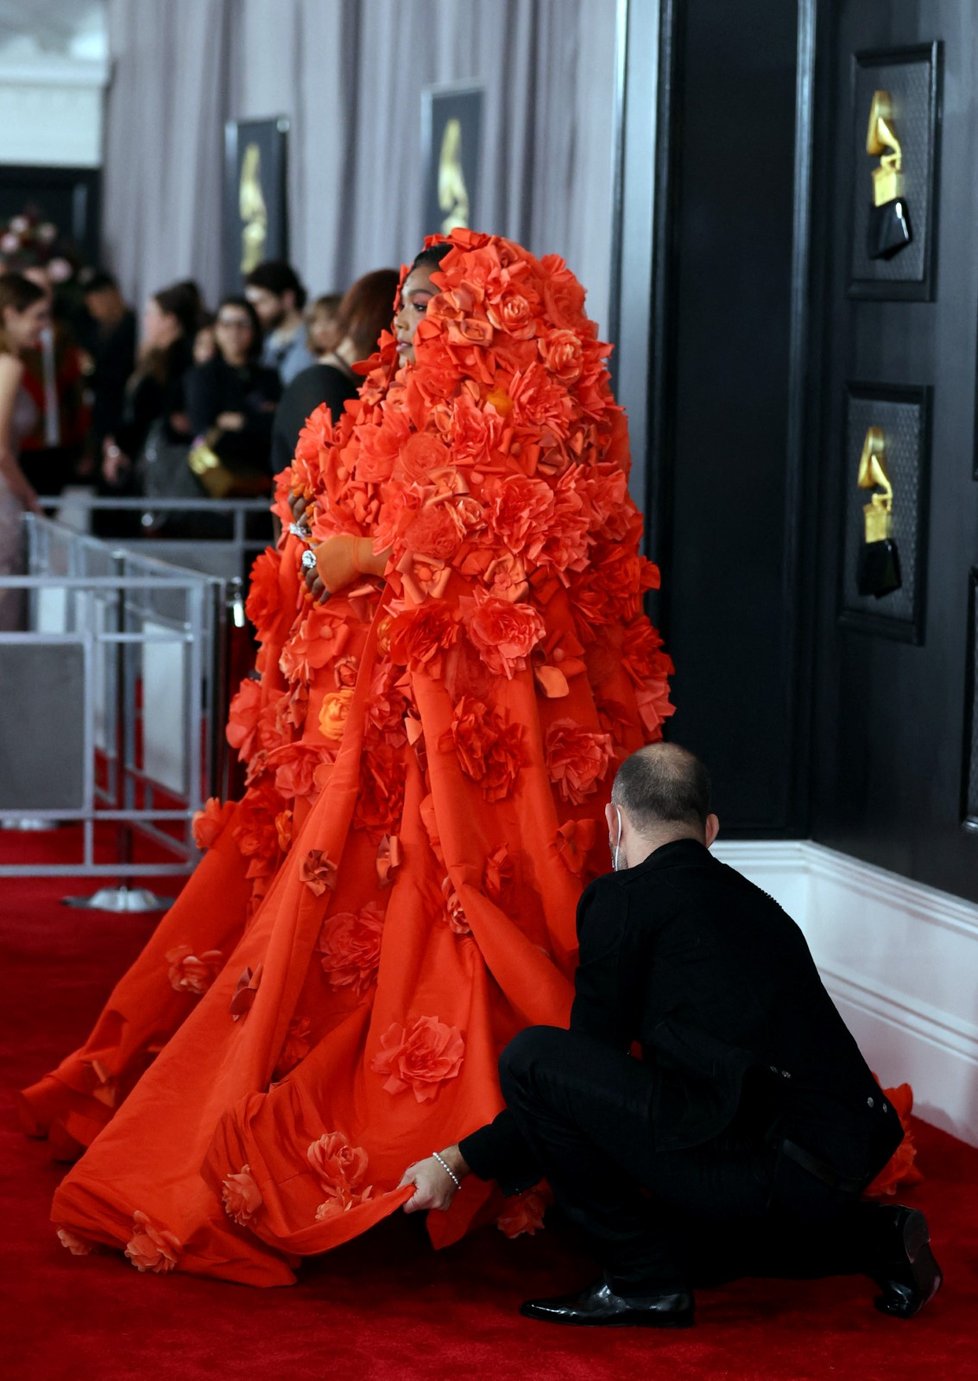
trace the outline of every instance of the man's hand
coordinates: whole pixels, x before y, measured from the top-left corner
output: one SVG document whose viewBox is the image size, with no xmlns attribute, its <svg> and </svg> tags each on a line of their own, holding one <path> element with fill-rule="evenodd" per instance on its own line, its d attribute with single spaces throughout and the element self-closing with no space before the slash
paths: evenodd
<svg viewBox="0 0 978 1381">
<path fill-rule="evenodd" d="M 458 1188 L 452 1177 L 438 1159 L 432 1156 L 408 1166 L 398 1187 L 414 1183 L 415 1193 L 404 1205 L 404 1211 L 408 1213 L 431 1210 L 447 1211 L 451 1205 Z M 458 1146 L 454 1145 L 439 1153 L 459 1181 L 470 1171 L 460 1153 Z"/>
</svg>

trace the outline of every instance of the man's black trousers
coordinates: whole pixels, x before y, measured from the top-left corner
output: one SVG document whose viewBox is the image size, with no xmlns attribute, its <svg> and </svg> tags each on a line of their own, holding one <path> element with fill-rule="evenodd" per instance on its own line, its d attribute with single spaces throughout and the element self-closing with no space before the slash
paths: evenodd
<svg viewBox="0 0 978 1381">
<path fill-rule="evenodd" d="M 644 1063 L 591 1038 L 554 1027 L 532 1027 L 519 1034 L 502 1053 L 500 1069 L 503 1096 L 526 1142 L 567 1217 L 578 1226 L 618 1292 L 635 1295 L 687 1288 L 705 1249 L 714 1248 L 729 1273 L 829 1274 L 867 1269 L 867 1222 L 855 1197 L 828 1186 L 786 1158 L 755 1115 L 740 1116 L 716 1139 L 681 1150 L 655 1150 L 650 1130 L 654 1075 Z"/>
</svg>

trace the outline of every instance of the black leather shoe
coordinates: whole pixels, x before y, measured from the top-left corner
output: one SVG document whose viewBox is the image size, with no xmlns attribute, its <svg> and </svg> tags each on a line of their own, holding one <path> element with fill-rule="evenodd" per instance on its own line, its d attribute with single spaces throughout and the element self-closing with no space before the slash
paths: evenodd
<svg viewBox="0 0 978 1381">
<path fill-rule="evenodd" d="M 883 1313 L 902 1318 L 912 1318 L 939 1290 L 944 1278 L 931 1250 L 927 1222 L 923 1212 L 901 1205 L 880 1207 L 877 1211 L 882 1227 L 880 1266 L 872 1273 L 883 1291 L 875 1302 L 875 1307 Z"/>
<path fill-rule="evenodd" d="M 688 1327 L 694 1323 L 692 1295 L 684 1291 L 625 1298 L 615 1293 L 605 1280 L 601 1279 L 579 1294 L 523 1302 L 519 1313 L 529 1318 L 570 1325 L 669 1327 Z"/>
</svg>

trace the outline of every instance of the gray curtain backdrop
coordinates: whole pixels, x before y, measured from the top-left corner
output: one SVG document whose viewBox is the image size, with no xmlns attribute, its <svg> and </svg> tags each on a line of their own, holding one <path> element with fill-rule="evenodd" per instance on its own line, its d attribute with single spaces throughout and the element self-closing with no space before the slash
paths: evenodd
<svg viewBox="0 0 978 1381">
<path fill-rule="evenodd" d="M 515 238 L 537 253 L 560 252 L 588 287 L 590 312 L 606 330 L 612 254 L 615 112 L 615 47 L 618 0 L 108 0 L 113 77 L 107 104 L 103 223 L 105 256 L 128 292 L 139 300 L 167 282 L 193 275 L 212 301 L 220 291 L 224 120 L 289 116 L 289 253 L 313 294 L 342 289 L 364 271 L 411 259 L 428 227 L 422 226 L 421 92 L 428 84 L 479 83 L 485 88 L 479 227 Z"/>
</svg>

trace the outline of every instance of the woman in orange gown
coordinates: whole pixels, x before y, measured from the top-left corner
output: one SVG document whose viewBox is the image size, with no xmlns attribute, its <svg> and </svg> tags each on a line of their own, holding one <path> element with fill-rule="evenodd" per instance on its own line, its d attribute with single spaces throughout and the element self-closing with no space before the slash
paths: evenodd
<svg viewBox="0 0 978 1381">
<path fill-rule="evenodd" d="M 324 408 L 309 418 L 276 504 L 288 527 L 290 499 L 302 495 L 319 567 L 304 580 L 304 541 L 293 531 L 256 561 L 248 610 L 260 634 L 259 679 L 244 683 L 233 704 L 228 734 L 248 766 L 247 791 L 237 804 L 209 803 L 197 825 L 206 856 L 136 963 L 115 989 L 88 1043 L 22 1098 L 29 1127 L 69 1151 L 89 1147 L 58 1189 L 52 1215 L 69 1250 L 119 1247 L 139 1270 L 182 1270 L 256 1284 L 289 1283 L 300 1258 L 345 1242 L 400 1206 L 412 1190 L 396 1188 L 405 1166 L 489 1120 L 501 1107 L 495 1066 L 499 1049 L 526 1023 L 567 1023 L 576 953 L 575 904 L 584 884 L 608 865 L 600 814 L 617 763 L 641 743 L 660 737 L 671 667 L 641 606 L 657 574 L 638 552 L 641 518 L 628 495 L 626 421 L 610 395 L 603 346 L 583 310 L 584 292 L 557 256 L 538 260 L 505 239 L 454 230 L 439 263 L 421 262 L 406 281 L 393 336 L 371 362 L 360 396 L 334 425 Z M 504 1208 L 474 1178 L 429 1228 L 440 1245 Z"/>
</svg>

